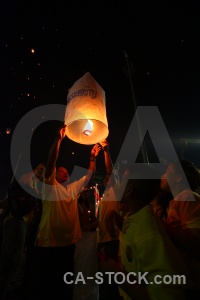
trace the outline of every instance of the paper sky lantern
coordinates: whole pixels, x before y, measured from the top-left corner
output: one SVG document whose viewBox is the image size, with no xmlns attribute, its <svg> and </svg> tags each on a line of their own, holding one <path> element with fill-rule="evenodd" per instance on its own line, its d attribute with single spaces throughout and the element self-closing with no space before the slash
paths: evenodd
<svg viewBox="0 0 200 300">
<path fill-rule="evenodd" d="M 95 80 L 88 71 L 85 75 L 75 82 L 73 86 L 69 90 L 67 98 L 67 104 L 65 114 L 66 135 L 72 140 L 78 143 L 88 145 L 95 144 L 107 138 L 109 132 L 107 118 L 106 113 L 105 96 L 105 92 L 101 87 Z"/>
</svg>

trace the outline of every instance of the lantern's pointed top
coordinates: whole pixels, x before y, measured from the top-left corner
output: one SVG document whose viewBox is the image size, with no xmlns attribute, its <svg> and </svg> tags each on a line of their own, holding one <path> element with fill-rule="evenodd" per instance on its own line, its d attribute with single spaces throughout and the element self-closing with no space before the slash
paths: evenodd
<svg viewBox="0 0 200 300">
<path fill-rule="evenodd" d="M 67 102 L 70 102 L 71 97 L 70 99 L 71 94 L 73 94 L 76 89 L 76 91 L 79 90 L 79 92 L 81 88 L 84 89 L 97 90 L 101 91 L 102 94 L 103 92 L 104 102 L 105 100 L 105 93 L 101 86 L 99 84 L 91 74 L 90 72 L 87 72 L 75 82 L 70 89 L 69 89 L 67 98 Z"/>
</svg>

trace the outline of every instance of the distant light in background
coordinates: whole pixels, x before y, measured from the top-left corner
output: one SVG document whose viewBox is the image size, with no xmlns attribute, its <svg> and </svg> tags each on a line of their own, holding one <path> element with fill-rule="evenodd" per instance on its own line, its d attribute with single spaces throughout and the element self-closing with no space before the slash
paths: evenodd
<svg viewBox="0 0 200 300">
<path fill-rule="evenodd" d="M 199 157 L 200 156 L 196 153 L 199 153 L 200 139 L 196 138 L 181 138 L 178 140 L 180 149 L 180 157 L 183 159 L 189 160 L 198 166 L 198 168 L 200 168 Z"/>
<path fill-rule="evenodd" d="M 11 129 L 9 128 L 6 129 L 6 134 L 10 134 L 11 133 Z"/>
<path fill-rule="evenodd" d="M 200 143 L 200 139 L 194 139 L 184 138 L 180 138 L 180 142 L 184 143 L 185 144 L 199 144 Z"/>
</svg>

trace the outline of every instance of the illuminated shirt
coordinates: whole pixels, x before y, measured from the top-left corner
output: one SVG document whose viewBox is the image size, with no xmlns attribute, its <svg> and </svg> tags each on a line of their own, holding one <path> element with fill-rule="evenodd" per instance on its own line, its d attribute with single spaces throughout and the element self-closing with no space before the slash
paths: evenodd
<svg viewBox="0 0 200 300">
<path fill-rule="evenodd" d="M 82 237 L 80 225 L 79 220 L 77 200 L 78 195 L 84 189 L 85 176 L 78 180 L 66 186 L 64 186 L 57 182 L 55 177 L 56 173 L 55 171 L 50 178 L 44 180 L 43 189 L 42 191 L 43 205 L 41 220 L 39 225 L 38 232 L 36 240 L 36 246 L 47 247 L 58 247 L 67 246 L 76 242 Z"/>
<path fill-rule="evenodd" d="M 149 205 L 147 205 L 135 214 L 127 217 L 123 224 L 123 232 L 121 244 L 122 265 L 124 270 L 128 272 L 135 272 L 137 276 L 139 274 L 149 273 L 144 277 L 150 282 L 154 282 L 155 275 L 159 275 L 158 280 L 160 282 L 165 275 L 172 276 L 177 274 L 182 275 L 186 274 L 185 267 L 183 262 L 177 250 L 169 238 L 160 218 L 156 215 L 153 214 Z M 151 283 L 146 286 L 150 299 L 155 300 L 161 299 L 164 300 L 171 300 L 184 299 L 183 296 L 182 285 L 160 284 Z M 124 300 L 131 299 L 127 294 L 124 294 Z"/>
</svg>

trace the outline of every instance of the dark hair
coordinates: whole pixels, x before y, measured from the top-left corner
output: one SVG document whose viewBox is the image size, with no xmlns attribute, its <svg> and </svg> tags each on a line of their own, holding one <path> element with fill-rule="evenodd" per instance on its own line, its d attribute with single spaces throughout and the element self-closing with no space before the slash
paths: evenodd
<svg viewBox="0 0 200 300">
<path fill-rule="evenodd" d="M 173 196 L 171 192 L 166 192 L 160 191 L 157 196 L 154 200 L 157 204 L 157 208 L 155 212 L 157 214 L 162 218 L 167 218 L 167 209 L 169 205 L 169 203 L 173 198 Z"/>
<path fill-rule="evenodd" d="M 129 172 L 129 176 L 130 178 L 133 174 L 133 179 L 129 179 L 129 183 L 131 183 L 134 188 L 135 195 L 142 201 L 147 204 L 151 202 L 154 197 L 159 193 L 160 189 L 160 175 L 153 165 L 143 163 L 145 164 L 140 164 L 139 168 L 138 169 L 137 164 L 127 166 L 127 171 Z"/>
</svg>

